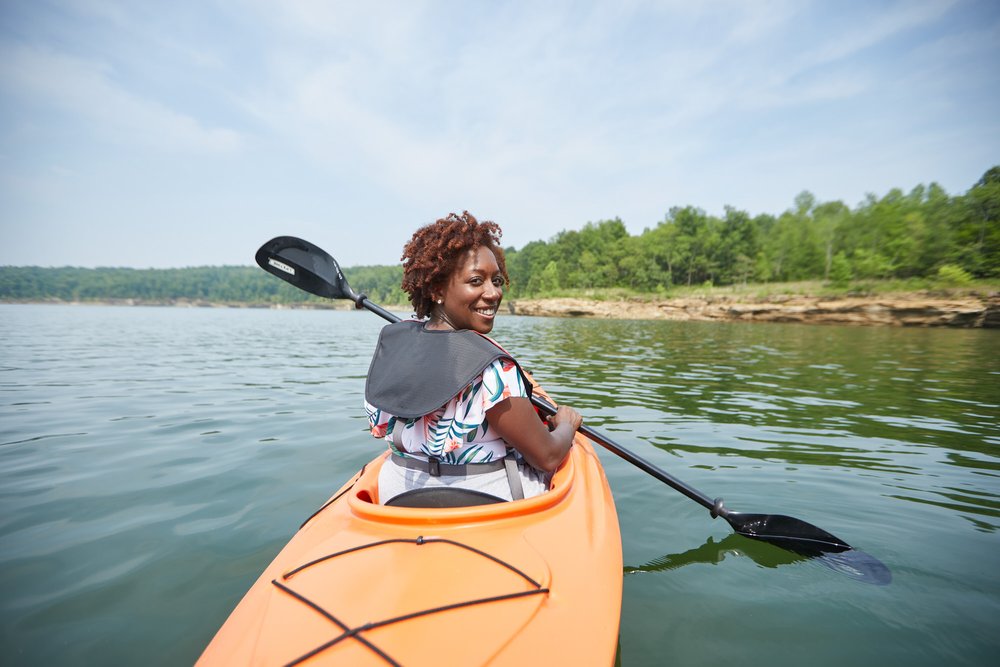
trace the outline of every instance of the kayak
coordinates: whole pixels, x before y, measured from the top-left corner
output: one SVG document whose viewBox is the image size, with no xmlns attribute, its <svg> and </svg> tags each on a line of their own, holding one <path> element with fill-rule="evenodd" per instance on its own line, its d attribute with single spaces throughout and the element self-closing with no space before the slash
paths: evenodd
<svg viewBox="0 0 1000 667">
<path fill-rule="evenodd" d="M 578 432 L 569 456 L 554 475 L 548 493 L 518 501 L 459 507 L 401 507 L 378 504 L 378 473 L 390 453 L 378 455 L 329 499 L 298 531 L 242 599 L 199 659 L 198 665 L 448 665 L 613 664 L 616 658 L 622 593 L 622 554 L 620 532 L 612 494 L 591 441 Z"/>
</svg>

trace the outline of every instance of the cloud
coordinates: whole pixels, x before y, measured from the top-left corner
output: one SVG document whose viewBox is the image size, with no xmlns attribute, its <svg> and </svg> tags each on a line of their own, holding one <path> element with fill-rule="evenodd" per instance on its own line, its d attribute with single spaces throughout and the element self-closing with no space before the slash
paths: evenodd
<svg viewBox="0 0 1000 667">
<path fill-rule="evenodd" d="M 348 39 L 321 59 L 287 58 L 271 75 L 274 87 L 259 91 L 247 105 L 280 133 L 289 132 L 316 158 L 350 155 L 355 164 L 368 164 L 380 173 L 412 181 L 409 190 L 422 190 L 435 175 L 457 171 L 459 180 L 486 184 L 519 168 L 530 172 L 547 163 L 557 169 L 609 166 L 620 152 L 622 136 L 627 133 L 628 115 L 622 107 L 632 93 L 644 94 L 643 73 L 623 71 L 619 55 L 605 56 L 605 42 L 596 41 L 596 26 L 603 18 L 574 19 L 565 12 L 549 11 L 520 15 L 498 12 L 461 26 L 441 22 L 435 30 L 427 26 L 436 23 L 434 15 L 398 17 L 386 31 L 367 32 L 364 44 Z M 328 32 L 350 32 L 351 17 L 340 17 L 338 27 L 328 27 Z M 320 10 L 307 22 L 316 31 L 324 12 Z M 567 19 L 575 22 L 572 30 L 564 29 Z M 593 43 L 579 36 L 594 33 Z M 288 19 L 275 22 L 288 26 Z"/>
<path fill-rule="evenodd" d="M 431 208 L 446 200 L 493 202 L 523 218 L 536 209 L 554 211 L 560 226 L 578 226 L 582 219 L 622 213 L 634 215 L 633 225 L 653 224 L 668 206 L 726 185 L 722 180 L 709 188 L 685 184 L 685 166 L 718 160 L 721 174 L 727 165 L 779 160 L 745 153 L 767 149 L 741 128 L 748 123 L 774 141 L 783 112 L 807 114 L 810 107 L 861 97 L 878 86 L 875 74 L 844 65 L 850 58 L 940 18 L 950 3 L 910 3 L 829 23 L 818 7 L 780 0 L 765 4 L 668 2 L 664 3 L 505 5 L 470 11 L 463 6 L 411 3 L 382 19 L 349 3 L 299 2 L 254 6 L 277 31 L 272 43 L 282 55 L 272 58 L 268 82 L 246 101 L 266 126 L 317 162 L 350 177 L 375 184 L 389 197 Z M 773 149 L 791 163 L 796 152 Z M 720 137 L 742 140 L 726 145 Z"/>
<path fill-rule="evenodd" d="M 224 127 L 208 127 L 192 116 L 176 111 L 158 102 L 144 98 L 116 84 L 114 68 L 104 63 L 70 56 L 42 47 L 4 45 L 0 50 L 0 86 L 8 99 L 19 99 L 59 110 L 63 114 L 84 122 L 90 129 L 95 130 L 106 140 L 123 144 L 137 142 L 159 150 L 204 153 L 227 153 L 241 149 L 244 140 L 238 132 Z"/>
<path fill-rule="evenodd" d="M 798 70 L 803 71 L 814 67 L 850 57 L 864 50 L 885 42 L 901 34 L 919 27 L 933 24 L 949 11 L 955 3 L 955 0 L 932 0 L 921 2 L 897 2 L 887 11 L 877 11 L 863 12 L 861 16 L 854 16 L 848 25 L 841 25 L 826 39 L 820 40 L 815 47 L 804 52 L 798 63 Z"/>
</svg>

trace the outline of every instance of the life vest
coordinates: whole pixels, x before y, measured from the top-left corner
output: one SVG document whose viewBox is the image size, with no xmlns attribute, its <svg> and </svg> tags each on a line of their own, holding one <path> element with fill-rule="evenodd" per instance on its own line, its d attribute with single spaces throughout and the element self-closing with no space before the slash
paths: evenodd
<svg viewBox="0 0 1000 667">
<path fill-rule="evenodd" d="M 394 416 L 406 419 L 422 417 L 435 411 L 455 397 L 479 376 L 495 360 L 501 358 L 510 359 L 518 369 L 530 399 L 532 387 L 520 366 L 511 356 L 488 337 L 471 330 L 426 330 L 422 321 L 407 320 L 385 326 L 382 330 L 369 368 L 365 390 L 365 397 L 368 403 Z"/>
</svg>

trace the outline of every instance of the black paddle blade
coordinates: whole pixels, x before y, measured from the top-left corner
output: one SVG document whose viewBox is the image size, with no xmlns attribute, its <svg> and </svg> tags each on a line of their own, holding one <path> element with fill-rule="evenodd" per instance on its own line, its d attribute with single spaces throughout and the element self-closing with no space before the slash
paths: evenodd
<svg viewBox="0 0 1000 667">
<path fill-rule="evenodd" d="M 853 549 L 850 545 L 833 535 L 811 524 L 789 516 L 730 512 L 723 517 L 737 533 L 751 538 L 767 542 L 805 556 L 815 556 L 827 553 L 837 553 Z"/>
<path fill-rule="evenodd" d="M 299 288 L 310 293 L 324 298 L 337 299 L 345 298 L 357 302 L 358 296 L 348 283 L 335 259 L 325 251 L 307 241 L 292 236 L 279 236 L 263 244 L 257 252 L 255 258 L 258 265 L 266 271 Z"/>
</svg>

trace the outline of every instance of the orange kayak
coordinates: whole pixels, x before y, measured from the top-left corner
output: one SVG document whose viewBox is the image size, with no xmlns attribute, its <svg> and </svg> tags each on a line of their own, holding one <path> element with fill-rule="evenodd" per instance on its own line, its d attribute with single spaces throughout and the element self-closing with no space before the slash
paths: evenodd
<svg viewBox="0 0 1000 667">
<path fill-rule="evenodd" d="M 370 462 L 305 523 L 243 598 L 201 656 L 198 665 L 452 665 L 613 664 L 616 656 L 622 591 L 622 553 L 618 520 L 608 482 L 590 441 L 578 433 L 570 455 L 554 476 L 549 493 L 515 502 L 434 509 L 378 505 L 377 478 L 388 452 Z"/>
</svg>

